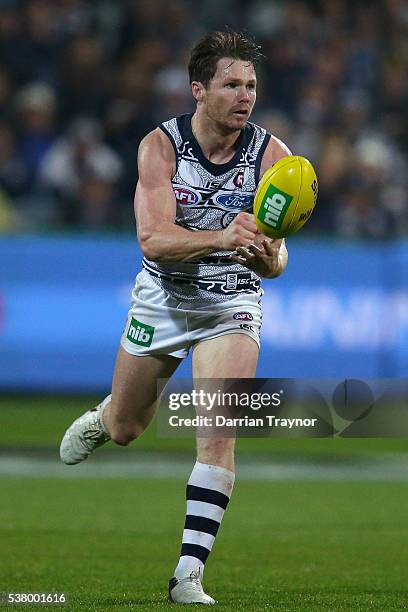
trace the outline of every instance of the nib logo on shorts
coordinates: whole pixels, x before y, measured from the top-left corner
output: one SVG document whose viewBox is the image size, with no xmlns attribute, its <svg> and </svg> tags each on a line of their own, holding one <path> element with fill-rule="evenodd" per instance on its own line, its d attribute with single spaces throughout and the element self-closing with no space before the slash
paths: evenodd
<svg viewBox="0 0 408 612">
<path fill-rule="evenodd" d="M 127 335 L 127 339 L 135 344 L 142 346 L 148 347 L 151 345 L 155 328 L 151 326 L 145 324 L 132 317 Z"/>
</svg>

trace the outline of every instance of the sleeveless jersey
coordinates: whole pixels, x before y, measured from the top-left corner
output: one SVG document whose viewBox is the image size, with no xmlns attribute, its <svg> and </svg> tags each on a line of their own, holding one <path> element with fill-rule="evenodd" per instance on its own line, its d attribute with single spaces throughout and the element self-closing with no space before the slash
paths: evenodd
<svg viewBox="0 0 408 612">
<path fill-rule="evenodd" d="M 271 136 L 266 130 L 252 123 L 248 122 L 239 137 L 236 152 L 231 160 L 224 164 L 214 164 L 205 157 L 192 132 L 191 123 L 192 113 L 168 120 L 159 126 L 168 137 L 173 145 L 176 157 L 176 172 L 172 180 L 176 201 L 176 214 L 175 223 L 192 231 L 190 240 L 194 240 L 194 231 L 225 229 L 241 211 L 252 212 L 254 195 L 259 181 L 261 159 Z M 243 266 L 227 259 L 233 251 L 219 251 L 192 262 L 157 263 L 144 258 L 143 266 L 159 286 L 179 301 L 200 304 L 221 302 L 235 297 L 241 293 L 257 293 L 261 295 L 260 278 L 254 273 Z"/>
</svg>

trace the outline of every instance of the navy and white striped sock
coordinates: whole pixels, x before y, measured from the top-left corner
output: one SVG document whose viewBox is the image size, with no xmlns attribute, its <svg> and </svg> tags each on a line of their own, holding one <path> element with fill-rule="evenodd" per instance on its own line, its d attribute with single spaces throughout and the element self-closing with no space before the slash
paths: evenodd
<svg viewBox="0 0 408 612">
<path fill-rule="evenodd" d="M 190 575 L 191 571 L 201 568 L 202 573 L 204 565 L 211 550 L 226 508 L 232 492 L 235 476 L 233 472 L 222 467 L 196 462 L 187 485 L 186 493 L 187 501 L 187 508 L 180 559 L 174 574 L 178 579 Z"/>
</svg>

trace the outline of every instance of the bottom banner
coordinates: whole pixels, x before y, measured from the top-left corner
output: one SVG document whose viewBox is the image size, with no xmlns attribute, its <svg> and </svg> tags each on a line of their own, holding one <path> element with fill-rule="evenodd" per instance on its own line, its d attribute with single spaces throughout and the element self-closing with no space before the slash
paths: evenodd
<svg viewBox="0 0 408 612">
<path fill-rule="evenodd" d="M 159 437 L 330 437 L 408 437 L 408 379 L 337 380 L 331 379 L 314 380 L 292 379 L 195 379 L 174 378 L 170 380 L 160 379 L 158 385 L 159 408 L 157 421 L 157 433 Z"/>
</svg>

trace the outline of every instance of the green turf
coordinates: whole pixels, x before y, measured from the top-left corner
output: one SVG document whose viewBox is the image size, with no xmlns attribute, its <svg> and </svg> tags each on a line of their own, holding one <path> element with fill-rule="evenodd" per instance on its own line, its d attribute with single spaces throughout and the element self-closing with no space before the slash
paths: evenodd
<svg viewBox="0 0 408 612">
<path fill-rule="evenodd" d="M 218 609 L 235 611 L 312 612 L 319 611 L 387 612 L 406 609 L 408 598 L 407 582 L 408 550 L 405 543 L 408 535 L 407 483 L 352 482 L 242 482 L 237 482 L 233 498 L 206 570 L 205 586 L 219 602 Z M 57 480 L 2 478 L 0 482 L 2 498 L 0 506 L 0 591 L 64 591 L 70 594 L 71 604 L 59 609 L 74 611 L 152 610 L 167 608 L 165 587 L 177 558 L 184 511 L 184 482 L 125 480 Z M 34 606 L 21 606 L 9 610 L 39 610 Z"/>
<path fill-rule="evenodd" d="M 100 401 L 102 397 L 69 397 L 37 396 L 3 396 L 0 400 L 0 447 L 15 447 L 28 449 L 39 448 L 57 448 L 63 433 L 73 420 L 90 407 Z M 294 456 L 305 455 L 346 457 L 352 455 L 363 455 L 373 453 L 398 452 L 408 452 L 408 439 L 309 439 L 260 438 L 256 439 L 240 439 L 237 445 L 240 453 Z M 158 450 L 180 452 L 191 452 L 194 447 L 194 440 L 186 438 L 172 439 L 158 438 L 154 422 L 139 440 L 124 451 L 111 444 L 98 451 L 102 453 L 131 452 L 135 449 L 144 450 Z"/>
<path fill-rule="evenodd" d="M 218 609 L 229 610 L 296 612 L 338 611 L 363 612 L 370 611 L 389 612 L 408 609 L 408 550 L 405 545 L 408 528 L 407 503 L 408 483 L 362 482 L 287 482 L 237 481 L 233 499 L 206 571 L 206 587 L 219 601 Z M 173 481 L 44 479 L 0 477 L 0 591 L 67 591 L 72 601 L 68 606 L 50 609 L 91 611 L 171 609 L 165 600 L 165 587 L 178 553 L 184 513 L 184 481 Z M 0 452 L 7 454 L 7 449 L 56 449 L 65 428 L 78 416 L 102 398 L 76 397 L 4 396 L 0 401 Z M 408 441 L 401 439 L 246 439 L 238 441 L 238 452 L 255 461 L 265 456 L 349 458 L 374 453 L 407 452 Z M 125 450 L 111 444 L 99 450 L 97 454 L 132 453 L 137 449 L 192 453 L 195 441 L 187 439 L 159 439 L 153 424 L 140 440 Z M 13 606 L 4 610 L 40 610 L 37 606 Z"/>
</svg>

